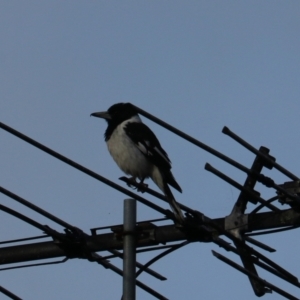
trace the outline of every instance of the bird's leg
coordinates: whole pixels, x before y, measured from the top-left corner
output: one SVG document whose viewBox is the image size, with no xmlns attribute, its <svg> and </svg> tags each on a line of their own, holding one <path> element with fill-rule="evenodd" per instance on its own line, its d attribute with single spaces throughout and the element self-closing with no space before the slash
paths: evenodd
<svg viewBox="0 0 300 300">
<path fill-rule="evenodd" d="M 139 187 L 137 187 L 137 191 L 144 193 L 146 188 L 148 188 L 148 184 L 146 184 L 143 182 L 145 178 L 142 178 L 138 184 L 139 184 Z"/>
<path fill-rule="evenodd" d="M 136 177 L 128 177 L 130 178 L 124 177 L 119 178 L 122 179 L 120 180 L 125 179 L 127 180 L 123 180 L 126 182 L 127 186 L 137 190 L 138 191 L 144 193 L 146 188 L 148 187 L 148 184 L 143 183 L 143 182 L 145 178 L 142 178 L 139 183 L 136 181 Z"/>
<path fill-rule="evenodd" d="M 136 181 L 136 177 L 131 177 L 127 178 L 127 186 L 136 189 L 134 188 L 138 188 L 134 185 L 138 184 Z"/>
</svg>

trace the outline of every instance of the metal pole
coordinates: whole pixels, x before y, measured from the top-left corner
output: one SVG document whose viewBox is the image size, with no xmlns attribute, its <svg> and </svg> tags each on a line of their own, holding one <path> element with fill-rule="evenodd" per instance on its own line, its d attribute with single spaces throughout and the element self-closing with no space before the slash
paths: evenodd
<svg viewBox="0 0 300 300">
<path fill-rule="evenodd" d="M 123 266 L 123 300 L 135 300 L 136 298 L 135 294 L 136 276 L 135 272 L 136 270 L 136 239 L 135 235 L 136 219 L 136 199 L 125 199 L 124 202 L 124 231 Z"/>
</svg>

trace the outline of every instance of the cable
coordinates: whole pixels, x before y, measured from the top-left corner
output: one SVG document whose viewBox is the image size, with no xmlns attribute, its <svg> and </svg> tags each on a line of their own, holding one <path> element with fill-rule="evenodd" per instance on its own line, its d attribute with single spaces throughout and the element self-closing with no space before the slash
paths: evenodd
<svg viewBox="0 0 300 300">
<path fill-rule="evenodd" d="M 25 206 L 35 211 L 56 223 L 62 226 L 71 230 L 74 230 L 75 228 L 69 224 L 60 219 L 44 210 L 35 205 L 28 201 L 11 192 L 0 186 L 0 192 L 11 198 Z"/>
<path fill-rule="evenodd" d="M 82 172 L 92 177 L 113 188 L 132 198 L 133 198 L 147 206 L 157 211 L 175 221 L 174 214 L 169 210 L 164 209 L 159 206 L 128 190 L 115 183 L 104 177 L 92 171 L 85 167 L 66 157 L 53 150 L 34 140 L 14 129 L 0 122 L 0 128 L 1 128 L 10 133 L 43 151 L 52 156 L 60 160 Z"/>
<path fill-rule="evenodd" d="M 15 300 L 23 300 L 17 296 L 1 286 L 0 287 L 0 292 L 12 299 Z"/>
<path fill-rule="evenodd" d="M 182 247 L 190 243 L 189 241 L 186 241 L 178 245 L 176 245 L 172 247 L 164 252 L 163 252 L 152 259 L 147 263 L 145 264 L 143 268 L 136 272 L 136 279 L 144 270 L 145 269 L 155 262 L 161 258 L 174 251 L 177 250 Z"/>
<path fill-rule="evenodd" d="M 64 258 L 63 260 L 51 262 L 45 263 L 31 264 L 18 266 L 5 268 L 0 269 L 0 271 L 10 270 L 14 269 L 18 269 L 30 267 L 41 266 L 57 264 L 65 263 L 69 258 Z"/>
<path fill-rule="evenodd" d="M 49 235 L 42 235 L 40 236 L 32 237 L 19 239 L 4 241 L 0 242 L 0 245 L 3 244 L 16 243 L 25 241 L 34 240 L 38 239 L 49 238 Z"/>
<path fill-rule="evenodd" d="M 261 203 L 263 204 L 261 204 L 254 209 L 249 215 L 255 214 L 256 213 L 260 210 L 265 207 L 265 204 Z M 267 200 L 265 201 L 270 204 L 271 203 L 278 199 L 279 197 L 277 196 L 275 196 Z"/>
</svg>

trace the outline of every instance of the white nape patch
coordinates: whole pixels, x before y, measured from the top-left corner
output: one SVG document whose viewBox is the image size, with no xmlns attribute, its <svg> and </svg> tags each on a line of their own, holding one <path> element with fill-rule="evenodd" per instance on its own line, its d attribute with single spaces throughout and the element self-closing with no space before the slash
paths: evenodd
<svg viewBox="0 0 300 300">
<path fill-rule="evenodd" d="M 123 172 L 134 177 L 141 179 L 145 178 L 150 177 L 152 172 L 153 166 L 147 159 L 141 151 L 143 150 L 138 148 L 138 147 L 127 135 L 124 130 L 124 128 L 128 123 L 133 122 L 141 122 L 140 116 L 135 116 L 130 119 L 123 122 L 116 127 L 107 143 L 108 149 L 110 153 L 114 160 Z M 148 150 L 143 146 L 145 152 Z"/>
</svg>

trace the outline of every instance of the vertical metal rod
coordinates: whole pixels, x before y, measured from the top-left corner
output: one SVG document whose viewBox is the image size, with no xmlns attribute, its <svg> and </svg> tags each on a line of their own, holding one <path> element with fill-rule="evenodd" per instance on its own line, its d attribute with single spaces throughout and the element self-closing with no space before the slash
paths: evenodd
<svg viewBox="0 0 300 300">
<path fill-rule="evenodd" d="M 136 219 L 136 199 L 125 199 L 124 202 L 124 226 L 123 263 L 123 300 L 135 300 L 136 298 L 135 292 L 136 278 L 135 272 L 136 270 L 136 239 L 135 235 Z"/>
</svg>

